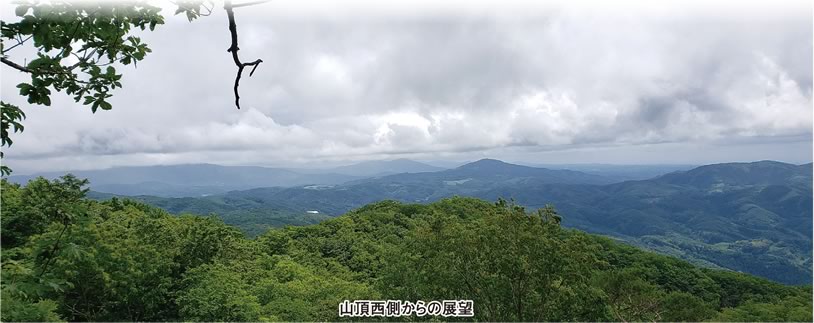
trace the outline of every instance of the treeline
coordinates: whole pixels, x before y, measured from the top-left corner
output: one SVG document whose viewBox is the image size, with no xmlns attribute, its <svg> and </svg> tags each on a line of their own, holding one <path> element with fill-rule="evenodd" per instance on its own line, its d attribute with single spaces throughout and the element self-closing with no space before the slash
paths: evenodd
<svg viewBox="0 0 814 323">
<path fill-rule="evenodd" d="M 524 208 L 501 200 L 497 204 L 469 198 L 452 198 L 426 205 L 409 204 L 387 201 L 371 204 L 320 224 L 269 230 L 253 240 L 214 217 L 176 216 L 139 202 L 117 199 L 101 202 L 85 199 L 87 182 L 68 175 L 54 182 L 39 178 L 22 187 L 2 181 L 2 321 L 331 321 L 347 319 L 338 317 L 338 304 L 344 300 L 422 300 L 473 299 L 476 321 L 812 321 L 811 287 L 787 286 L 740 273 L 699 268 L 680 260 L 640 250 L 608 239 L 560 227 L 560 217 L 551 206 L 529 214 Z"/>
</svg>

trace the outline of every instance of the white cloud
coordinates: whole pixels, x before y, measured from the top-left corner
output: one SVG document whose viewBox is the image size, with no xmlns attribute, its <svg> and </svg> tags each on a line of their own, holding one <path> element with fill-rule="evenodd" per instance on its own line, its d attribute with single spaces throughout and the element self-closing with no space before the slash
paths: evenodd
<svg viewBox="0 0 814 323">
<path fill-rule="evenodd" d="M 518 148 L 532 156 L 538 151 L 561 151 L 567 157 L 575 149 L 630 146 L 641 154 L 641 147 L 669 143 L 715 148 L 716 142 L 765 142 L 766 138 L 797 138 L 810 144 L 812 123 L 812 41 L 810 4 L 746 6 L 726 2 L 705 10 L 700 3 L 642 7 L 588 6 L 563 2 L 541 6 L 523 1 L 503 7 L 489 3 L 470 6 L 466 11 L 454 13 L 445 6 L 425 3 L 424 9 L 355 11 L 345 8 L 279 2 L 258 10 L 237 12 L 242 58 L 264 60 L 253 76 L 241 80 L 242 111 L 234 109 L 231 89 L 235 71 L 226 49 L 229 39 L 222 11 L 190 24 L 178 17 L 143 38 L 154 50 L 137 69 L 125 68 L 125 88 L 115 91 L 114 109 L 94 114 L 57 93 L 50 108 L 26 106 L 14 87 L 25 76 L 3 68 L 2 99 L 22 105 L 28 115 L 25 133 L 16 135 L 14 147 L 7 149 L 8 165 L 23 170 L 90 168 L 110 165 L 217 161 L 229 164 L 292 164 L 307 160 L 359 159 L 409 155 L 431 159 L 484 154 L 518 156 Z M 802 160 L 810 158 L 810 151 L 767 151 L 768 158 Z"/>
</svg>

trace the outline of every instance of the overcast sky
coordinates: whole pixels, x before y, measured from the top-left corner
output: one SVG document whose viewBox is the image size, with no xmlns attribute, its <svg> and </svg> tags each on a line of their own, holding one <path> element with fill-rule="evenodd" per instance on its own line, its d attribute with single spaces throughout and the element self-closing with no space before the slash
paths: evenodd
<svg viewBox="0 0 814 323">
<path fill-rule="evenodd" d="M 62 94 L 54 94 L 52 107 L 28 106 L 17 94 L 16 86 L 26 75 L 2 66 L 2 100 L 21 105 L 27 114 L 25 133 L 16 135 L 4 161 L 19 174 L 49 170 L 88 169 L 124 165 L 211 163 L 230 165 L 306 166 L 374 159 L 471 160 L 487 157 L 529 163 L 697 164 L 768 159 L 799 163 L 812 160 L 812 9 L 809 2 L 721 2 L 711 6 L 698 2 L 656 6 L 635 2 L 600 7 L 593 3 L 533 5 L 526 3 L 445 2 L 444 7 L 418 1 L 357 2 L 278 0 L 236 11 L 241 57 L 245 60 L 264 59 L 252 78 L 245 75 L 241 83 L 242 110 L 234 108 L 232 91 L 235 69 L 228 52 L 229 37 L 225 12 L 218 6 L 212 15 L 190 23 L 181 17 L 170 17 L 167 24 L 142 37 L 154 51 L 136 68 L 124 67 L 124 88 L 114 91 L 113 110 L 94 113 Z M 9 5 L 2 7 L 3 21 L 16 20 Z M 32 52 L 19 49 L 10 56 L 19 60 Z"/>
</svg>

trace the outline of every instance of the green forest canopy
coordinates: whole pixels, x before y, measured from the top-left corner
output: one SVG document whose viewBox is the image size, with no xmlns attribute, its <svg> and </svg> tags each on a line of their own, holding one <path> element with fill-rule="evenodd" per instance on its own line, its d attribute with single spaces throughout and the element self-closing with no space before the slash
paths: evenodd
<svg viewBox="0 0 814 323">
<path fill-rule="evenodd" d="M 272 229 L 252 240 L 214 217 L 174 216 L 158 208 L 128 200 L 117 199 L 101 202 L 84 199 L 87 182 L 68 175 L 55 181 L 38 178 L 23 186 L 2 181 L 2 321 L 176 321 L 339 320 L 337 306 L 343 300 L 420 300 L 473 299 L 477 321 L 704 321 L 811 321 L 812 314 L 811 286 L 788 286 L 736 272 L 700 268 L 677 259 L 640 250 L 603 237 L 561 228 L 559 216 L 551 206 L 530 214 L 522 207 L 501 200 L 495 203 L 460 196 L 425 205 L 381 201 L 315 225 Z"/>
</svg>

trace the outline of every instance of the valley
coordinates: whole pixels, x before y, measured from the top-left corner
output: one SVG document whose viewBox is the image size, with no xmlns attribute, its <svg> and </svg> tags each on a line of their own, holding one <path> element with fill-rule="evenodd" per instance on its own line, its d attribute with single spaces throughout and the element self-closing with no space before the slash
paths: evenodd
<svg viewBox="0 0 814 323">
<path fill-rule="evenodd" d="M 388 200 L 416 203 L 428 203 L 452 196 L 468 196 L 493 201 L 503 197 L 533 210 L 552 204 L 564 215 L 563 222 L 565 226 L 608 236 L 641 247 L 681 258 L 706 267 L 723 268 L 754 274 L 788 284 L 811 283 L 812 164 L 797 165 L 768 161 L 706 165 L 686 171 L 677 171 L 645 180 L 617 182 L 602 176 L 569 170 L 537 168 L 506 163 L 498 160 L 484 159 L 455 168 L 432 172 L 404 173 L 352 180 L 342 184 L 327 184 L 292 187 L 270 187 L 231 191 L 204 197 L 173 198 L 150 196 L 129 197 L 174 213 L 213 214 L 253 236 L 263 233 L 267 228 L 313 224 L 373 202 Z M 114 195 L 92 192 L 91 198 L 106 199 Z"/>
</svg>

